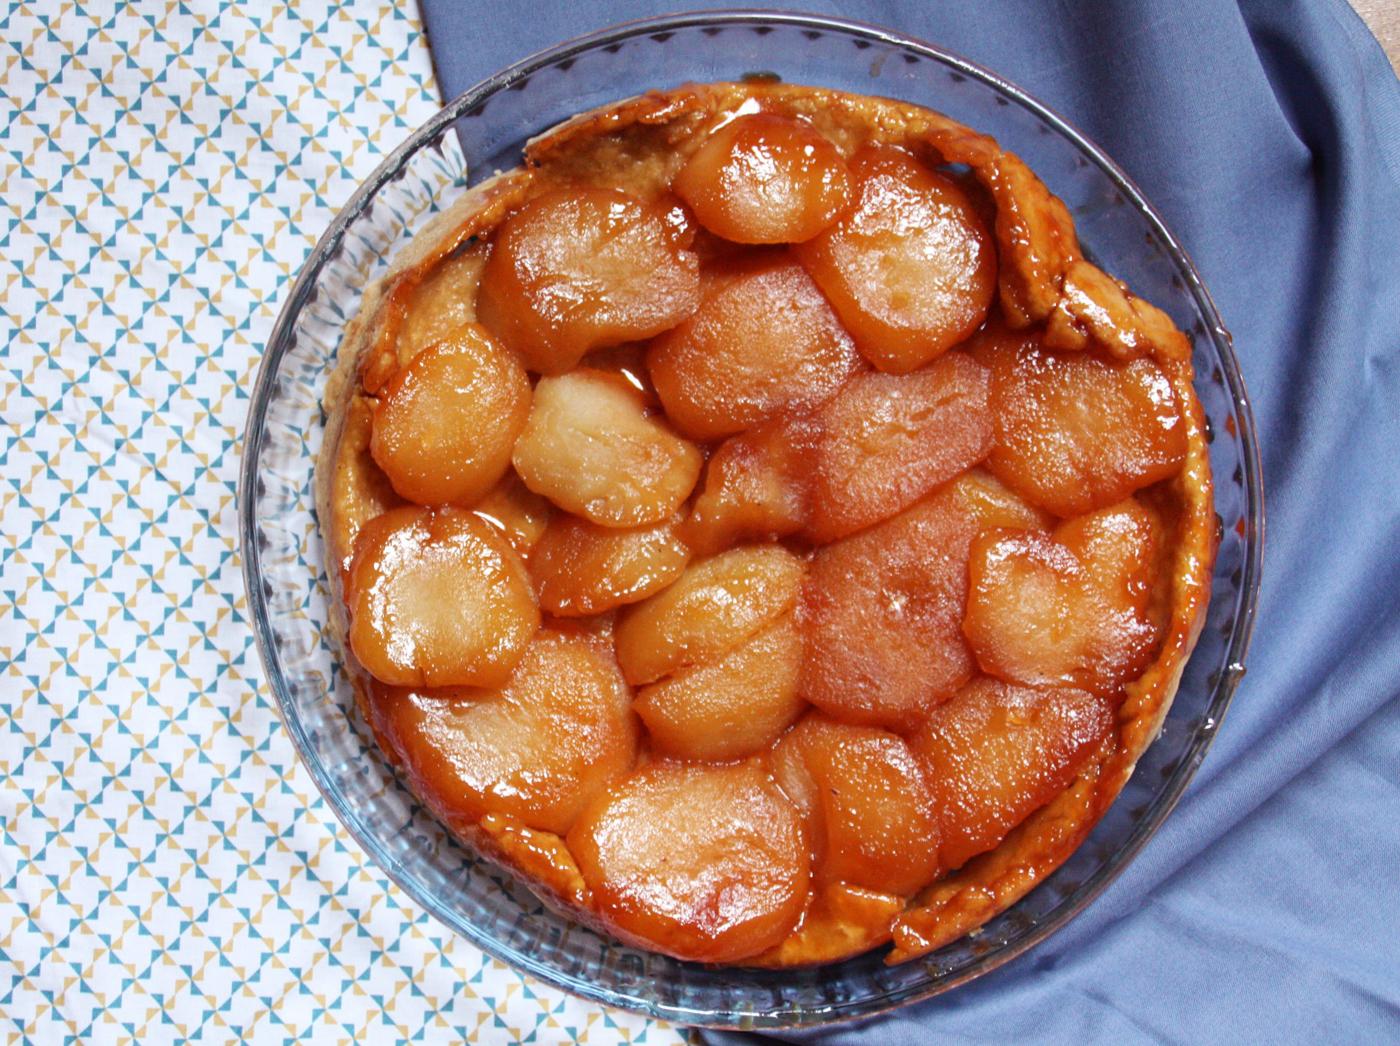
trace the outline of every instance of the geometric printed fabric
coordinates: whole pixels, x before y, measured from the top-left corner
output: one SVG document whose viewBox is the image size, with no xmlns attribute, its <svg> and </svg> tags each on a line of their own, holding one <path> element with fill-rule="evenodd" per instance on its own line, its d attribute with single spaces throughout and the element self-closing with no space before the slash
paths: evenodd
<svg viewBox="0 0 1400 1046">
<path fill-rule="evenodd" d="M 249 388 L 281 301 L 313 243 L 360 181 L 440 104 L 413 3 L 40 2 L 0 9 L 0 185 L 0 917 L 0 1024 L 4 1037 L 33 1042 L 344 1041 L 676 1043 L 678 1029 L 580 1002 L 509 970 L 440 926 L 390 883 L 345 834 L 300 766 L 265 685 L 248 623 L 237 546 L 235 490 Z"/>
</svg>

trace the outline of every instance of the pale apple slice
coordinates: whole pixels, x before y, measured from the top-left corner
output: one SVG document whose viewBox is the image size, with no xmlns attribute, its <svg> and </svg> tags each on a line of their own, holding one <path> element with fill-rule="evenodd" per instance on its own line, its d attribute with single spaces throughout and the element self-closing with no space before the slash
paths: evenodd
<svg viewBox="0 0 1400 1046">
<path fill-rule="evenodd" d="M 659 418 L 648 414 L 642 396 L 616 375 L 582 368 L 562 376 L 539 379 L 528 419 L 514 449 L 513 464 L 526 485 L 564 510 L 603 526 L 630 527 L 659 523 L 669 518 L 692 491 L 704 462 L 696 446 L 678 436 Z"/>
</svg>

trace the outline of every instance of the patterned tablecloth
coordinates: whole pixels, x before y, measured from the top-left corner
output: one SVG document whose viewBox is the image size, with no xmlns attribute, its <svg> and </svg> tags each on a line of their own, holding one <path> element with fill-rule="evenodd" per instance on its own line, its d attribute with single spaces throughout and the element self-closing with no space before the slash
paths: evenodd
<svg viewBox="0 0 1400 1046">
<path fill-rule="evenodd" d="M 515 974 L 440 927 L 388 882 L 338 826 L 298 763 L 265 687 L 247 619 L 236 537 L 235 494 L 240 439 L 252 376 L 282 298 L 313 242 L 358 182 L 438 104 L 427 50 L 412 3 L 57 2 L 13 4 L 0 18 L 3 103 L 0 107 L 0 416 L 0 1035 L 28 1041 L 340 1040 L 678 1042 L 677 1030 L 586 1005 Z"/>
</svg>

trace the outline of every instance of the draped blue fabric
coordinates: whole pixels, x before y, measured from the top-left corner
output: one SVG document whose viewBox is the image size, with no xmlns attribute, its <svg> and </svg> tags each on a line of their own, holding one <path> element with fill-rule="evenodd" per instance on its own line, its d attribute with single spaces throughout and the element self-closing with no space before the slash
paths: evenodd
<svg viewBox="0 0 1400 1046">
<path fill-rule="evenodd" d="M 1400 85 L 1375 39 L 1342 0 L 1115 0 L 1078 4 L 1040 0 L 846 0 L 838 4 L 807 0 L 806 9 L 881 24 L 951 49 L 1008 77 L 1066 116 L 1121 164 L 1161 212 L 1202 273 L 1234 338 L 1259 425 L 1269 521 L 1261 604 L 1249 669 L 1218 739 L 1179 807 L 1126 873 L 1069 926 L 1024 957 L 969 986 L 885 1018 L 791 1038 L 850 1043 L 1134 1041 L 1359 1042 L 1400 1040 L 1400 354 Z M 445 98 L 452 97 L 505 64 L 559 40 L 659 10 L 637 0 L 541 0 L 513 5 L 420 0 Z"/>
</svg>

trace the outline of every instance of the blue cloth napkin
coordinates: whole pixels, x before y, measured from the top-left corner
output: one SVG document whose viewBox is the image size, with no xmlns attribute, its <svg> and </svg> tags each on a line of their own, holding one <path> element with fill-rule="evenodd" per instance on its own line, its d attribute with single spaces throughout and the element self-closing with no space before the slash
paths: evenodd
<svg viewBox="0 0 1400 1046">
<path fill-rule="evenodd" d="M 809 0 L 808 10 L 880 23 L 960 53 L 1001 73 L 1065 115 L 1126 168 L 1192 255 L 1233 334 L 1259 422 L 1269 520 L 1260 614 L 1248 672 L 1218 739 L 1180 806 L 1123 877 L 1070 925 L 1026 956 L 958 991 L 878 1020 L 790 1038 L 846 1044 L 1008 1041 L 1363 1042 L 1400 1039 L 1400 564 L 1400 84 L 1364 23 L 1341 1 L 1124 0 L 1079 4 L 1041 0 L 846 0 L 838 4 Z M 454 96 L 503 65 L 570 36 L 658 11 L 639 0 L 536 0 L 516 6 L 420 0 L 444 97 Z"/>
</svg>

